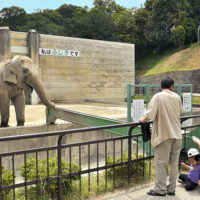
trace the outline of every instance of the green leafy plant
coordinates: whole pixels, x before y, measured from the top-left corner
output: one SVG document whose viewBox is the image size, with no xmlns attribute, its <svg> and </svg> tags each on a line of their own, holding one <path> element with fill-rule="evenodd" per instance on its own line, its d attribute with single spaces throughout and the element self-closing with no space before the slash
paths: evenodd
<svg viewBox="0 0 200 200">
<path fill-rule="evenodd" d="M 175 46 L 175 47 L 179 47 L 180 48 L 184 45 L 186 34 L 186 32 L 183 26 L 179 25 L 176 27 L 175 26 L 173 30 L 172 28 L 171 35 L 171 40 Z"/>
<path fill-rule="evenodd" d="M 138 179 L 142 179 L 145 172 L 145 167 L 147 170 L 147 161 L 139 160 L 141 161 L 132 162 L 131 167 L 131 175 L 134 175 L 134 178 L 140 180 Z M 127 177 L 128 173 L 128 165 L 122 165 L 124 166 L 115 167 L 115 176 L 118 177 Z M 122 158 L 120 157 L 122 156 L 116 157 L 115 158 L 115 164 L 121 163 L 123 160 L 123 162 L 127 162 L 128 160 L 128 154 L 123 153 Z M 110 165 L 114 163 L 114 158 L 112 157 L 108 157 L 107 160 L 107 164 Z M 141 155 L 138 155 L 138 158 L 135 153 L 133 154 L 132 155 L 132 160 L 139 159 L 140 159 L 144 156 Z M 113 168 L 110 168 L 108 171 L 108 175 L 111 176 L 113 176 Z"/>
<path fill-rule="evenodd" d="M 2 171 L 2 185 L 5 186 L 11 185 L 13 182 L 13 173 L 10 171 L 8 169 L 7 171 L 3 165 L 1 169 Z M 3 192 L 3 197 L 6 198 L 6 197 L 10 192 L 10 190 L 6 190 L 4 191 Z M 16 176 L 14 173 L 14 178 L 15 180 Z"/>
<path fill-rule="evenodd" d="M 27 181 L 35 180 L 39 179 L 43 179 L 48 177 L 47 160 L 38 160 L 38 169 L 37 168 L 36 162 L 36 158 L 30 157 L 27 159 L 26 166 L 26 177 Z M 39 188 L 41 194 L 48 191 L 48 189 L 52 198 L 53 198 L 57 195 L 58 191 L 58 183 L 57 179 L 53 180 L 49 180 L 48 183 L 45 181 L 39 184 Z M 58 160 L 57 156 L 55 156 L 49 158 L 49 177 L 53 177 L 58 175 Z M 68 179 L 63 178 L 62 181 L 62 189 L 65 194 L 71 190 L 71 185 L 69 177 Z M 70 172 L 70 163 L 68 163 L 63 160 L 61 162 L 62 170 L 62 174 L 69 174 Z M 78 166 L 75 163 L 71 163 L 71 173 L 78 172 L 79 170 Z M 21 175 L 24 179 L 25 177 L 25 165 L 24 165 L 20 168 Z M 73 180 L 77 180 L 79 176 L 75 176 L 71 179 Z M 38 175 L 37 172 L 37 170 L 38 171 Z"/>
</svg>

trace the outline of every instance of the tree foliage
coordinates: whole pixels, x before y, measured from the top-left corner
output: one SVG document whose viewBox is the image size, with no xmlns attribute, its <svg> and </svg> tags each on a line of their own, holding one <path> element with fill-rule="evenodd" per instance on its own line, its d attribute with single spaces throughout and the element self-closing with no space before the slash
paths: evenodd
<svg viewBox="0 0 200 200">
<path fill-rule="evenodd" d="M 54 10 L 47 9 L 43 10 L 38 9 L 35 13 L 27 14 L 24 9 L 14 6 L 0 10 L 0 26 L 9 26 L 12 31 L 27 31 L 31 29 L 35 29 L 40 33 L 84 38 L 132 43 L 136 44 L 136 58 L 141 57 L 152 51 L 156 54 L 160 53 L 169 48 L 180 46 L 191 43 L 197 40 L 197 30 L 200 20 L 200 0 L 146 0 L 144 7 L 128 9 L 117 4 L 115 0 L 94 0 L 93 3 L 94 7 L 90 9 L 87 6 L 83 8 L 75 5 L 65 4 Z"/>
<path fill-rule="evenodd" d="M 5 25 L 10 27 L 13 30 L 17 30 L 17 31 L 21 29 L 19 27 L 26 23 L 27 21 L 27 17 L 26 13 L 24 9 L 17 7 L 13 6 L 9 8 L 4 8 L 0 11 L 1 25 Z"/>
<path fill-rule="evenodd" d="M 176 47 L 181 48 L 184 44 L 185 40 L 186 32 L 183 26 L 179 25 L 178 26 L 173 29 L 172 28 L 171 34 L 172 32 L 171 36 L 171 40 L 175 46 Z"/>
</svg>

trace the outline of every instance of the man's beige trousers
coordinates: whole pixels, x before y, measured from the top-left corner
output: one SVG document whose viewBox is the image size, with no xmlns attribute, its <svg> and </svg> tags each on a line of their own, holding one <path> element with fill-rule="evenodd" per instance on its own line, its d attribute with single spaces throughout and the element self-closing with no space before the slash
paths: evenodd
<svg viewBox="0 0 200 200">
<path fill-rule="evenodd" d="M 182 140 L 173 139 L 169 139 L 162 142 L 162 143 L 155 147 L 155 155 L 154 162 L 155 160 L 156 177 L 155 186 L 154 190 L 158 193 L 162 194 L 168 192 L 174 192 L 176 187 L 176 180 L 178 173 L 178 168 L 180 152 L 181 150 Z M 169 185 L 166 185 L 168 173 L 168 167 L 169 163 L 171 167 L 169 179 Z"/>
</svg>

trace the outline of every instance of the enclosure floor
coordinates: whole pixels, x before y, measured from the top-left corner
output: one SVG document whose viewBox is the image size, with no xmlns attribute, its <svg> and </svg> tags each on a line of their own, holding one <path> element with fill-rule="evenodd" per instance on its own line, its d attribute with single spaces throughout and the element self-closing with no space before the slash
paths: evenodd
<svg viewBox="0 0 200 200">
<path fill-rule="evenodd" d="M 75 111 L 82 112 L 99 116 L 106 117 L 113 119 L 122 119 L 122 118 L 126 119 L 127 117 L 127 112 L 126 103 L 114 104 L 91 103 L 82 103 L 80 104 L 56 104 L 57 107 L 63 108 Z M 44 124 L 46 120 L 45 109 L 47 108 L 43 105 L 26 105 L 25 110 L 25 125 L 33 125 Z M 10 117 L 9 124 L 12 126 L 16 126 L 16 119 L 14 107 L 15 106 L 11 105 L 10 110 Z M 60 120 L 58 120 L 55 122 L 60 123 L 64 122 Z"/>
</svg>

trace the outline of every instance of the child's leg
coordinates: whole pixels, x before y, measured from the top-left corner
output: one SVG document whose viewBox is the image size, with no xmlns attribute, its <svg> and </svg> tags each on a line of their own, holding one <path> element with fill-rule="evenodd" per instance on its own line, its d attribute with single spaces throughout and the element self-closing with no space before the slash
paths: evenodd
<svg viewBox="0 0 200 200">
<path fill-rule="evenodd" d="M 188 179 L 188 175 L 186 174 L 180 174 L 178 178 L 180 180 L 184 183 L 186 183 L 187 179 Z"/>
<path fill-rule="evenodd" d="M 190 191 L 194 189 L 199 185 L 193 182 L 188 179 L 186 182 L 185 189 L 188 191 Z"/>
<path fill-rule="evenodd" d="M 186 187 L 184 188 L 188 191 L 192 190 L 196 188 L 198 184 L 194 183 L 189 179 L 187 174 L 180 174 L 178 178 L 180 179 L 178 180 L 180 180 L 187 185 L 184 186 Z"/>
<path fill-rule="evenodd" d="M 200 139 L 196 138 L 198 137 L 193 136 L 192 138 L 194 143 L 198 146 L 199 150 L 200 148 Z"/>
</svg>

